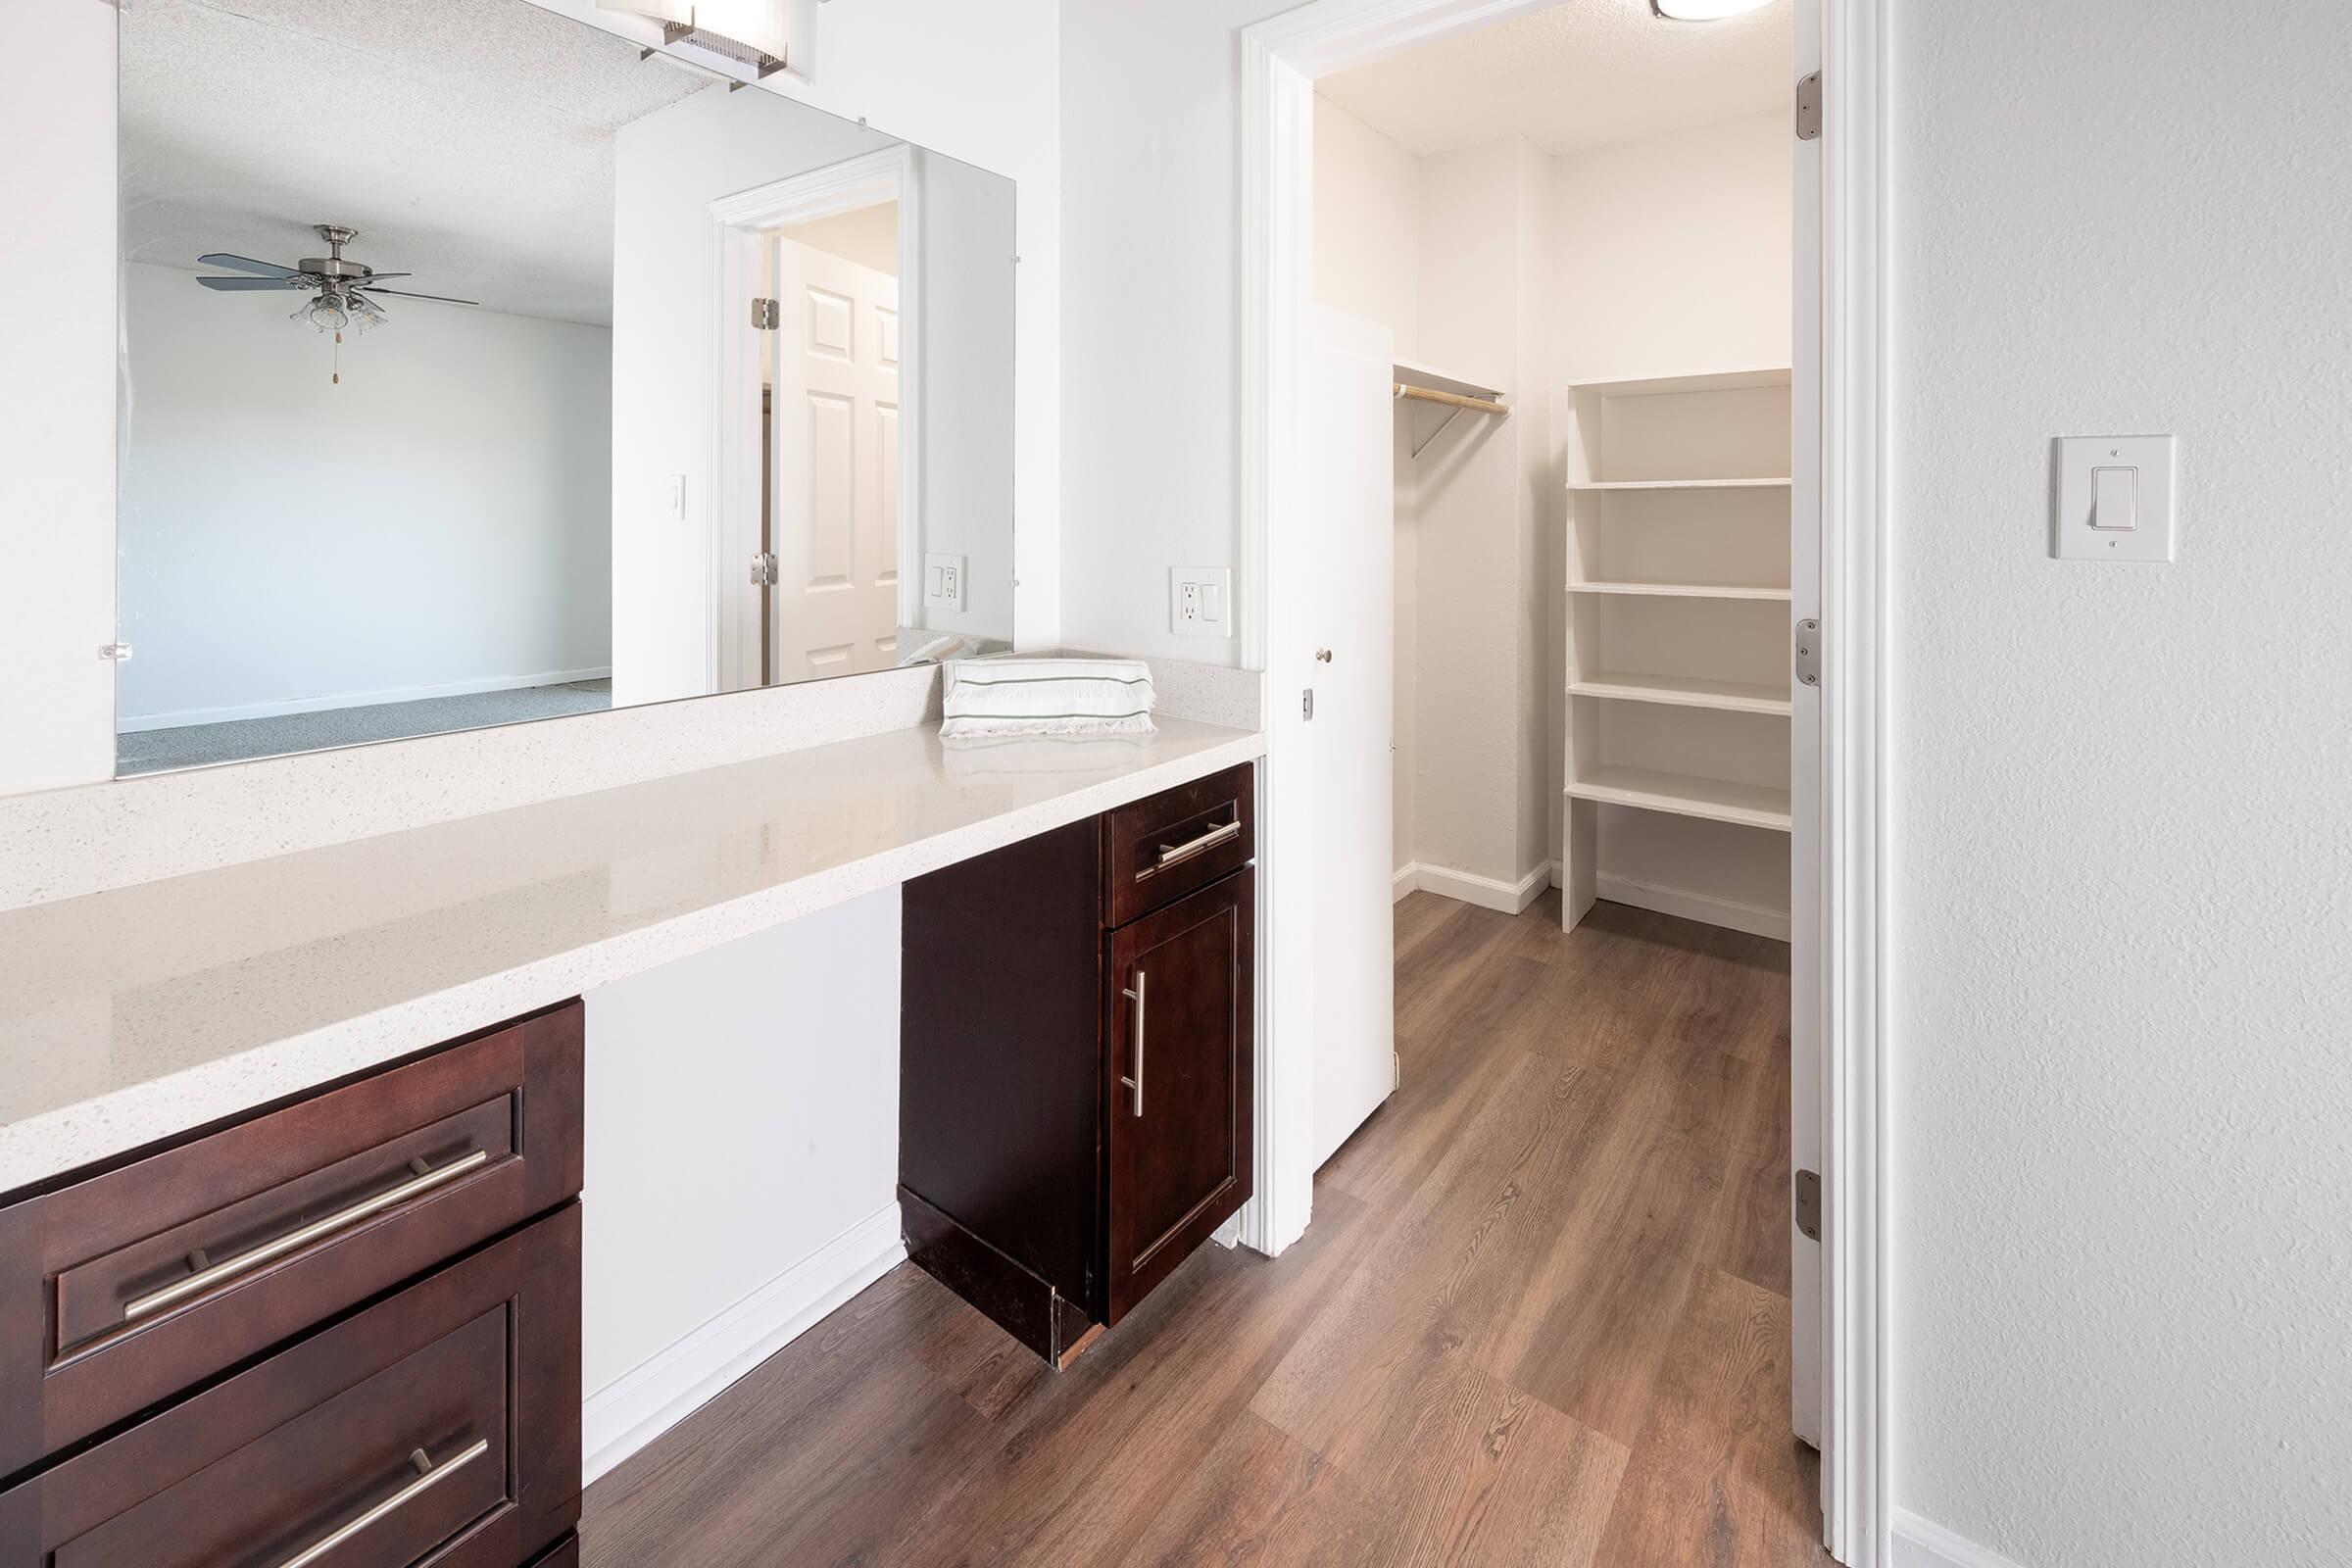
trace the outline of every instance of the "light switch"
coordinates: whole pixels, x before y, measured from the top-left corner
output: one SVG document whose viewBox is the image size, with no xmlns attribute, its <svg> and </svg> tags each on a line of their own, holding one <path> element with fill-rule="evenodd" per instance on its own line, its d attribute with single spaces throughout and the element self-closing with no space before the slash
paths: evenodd
<svg viewBox="0 0 2352 1568">
<path fill-rule="evenodd" d="M 1174 568 L 1170 572 L 1170 628 L 1179 635 L 1229 637 L 1232 630 L 1231 594 L 1231 573 L 1228 567 Z"/>
<path fill-rule="evenodd" d="M 2172 562 L 2175 552 L 2176 438 L 2169 435 L 2060 437 L 2053 443 L 2052 556 L 2064 560 L 2156 563 Z"/>
<path fill-rule="evenodd" d="M 2116 532 L 2135 531 L 2136 525 L 2136 469 L 2120 466 L 2100 466 L 2092 469 L 2092 513 L 2089 525 L 2096 530 Z"/>
</svg>

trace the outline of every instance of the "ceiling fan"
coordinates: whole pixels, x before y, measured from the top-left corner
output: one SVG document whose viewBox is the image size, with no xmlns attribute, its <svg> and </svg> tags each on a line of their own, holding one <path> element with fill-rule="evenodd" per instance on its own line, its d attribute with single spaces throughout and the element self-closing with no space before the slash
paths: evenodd
<svg viewBox="0 0 2352 1568">
<path fill-rule="evenodd" d="M 318 223 L 314 226 L 330 251 L 327 257 L 303 259 L 294 268 L 229 254 L 209 254 L 198 258 L 200 265 L 230 269 L 247 276 L 200 276 L 196 281 L 211 290 L 238 292 L 285 289 L 307 290 L 312 294 L 290 318 L 307 321 L 319 330 L 339 332 L 348 325 L 364 331 L 389 318 L 374 295 L 472 306 L 479 302 L 382 287 L 382 280 L 413 275 L 405 272 L 379 272 L 343 255 L 343 247 L 358 236 L 354 228 Z"/>
</svg>

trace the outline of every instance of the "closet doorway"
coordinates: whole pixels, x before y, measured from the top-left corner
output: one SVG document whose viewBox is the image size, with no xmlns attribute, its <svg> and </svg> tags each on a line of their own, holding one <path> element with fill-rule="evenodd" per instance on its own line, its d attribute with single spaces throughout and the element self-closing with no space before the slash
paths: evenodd
<svg viewBox="0 0 2352 1568">
<path fill-rule="evenodd" d="M 1835 1550 L 1867 1561 L 1884 1513 L 1877 1435 L 1885 1415 L 1869 1348 L 1881 1270 L 1875 1211 L 1874 1030 L 1849 1004 L 1870 994 L 1877 906 L 1865 896 L 1832 921 L 1825 863 L 1866 892 L 1877 811 L 1864 763 L 1877 739 L 1875 650 L 1858 615 L 1843 663 L 1822 638 L 1824 527 L 1868 547 L 1853 486 L 1876 454 L 1877 368 L 1847 345 L 1841 427 L 1824 422 L 1822 336 L 1871 318 L 1869 157 L 1861 131 L 1826 166 L 1805 68 L 1876 16 L 1868 0 L 1770 0 L 1745 19 L 1702 25 L 1653 15 L 1647 0 L 1430 0 L 1366 19 L 1339 0 L 1319 0 L 1245 33 L 1244 559 L 1264 566 L 1242 600 L 1247 661 L 1270 671 L 1276 719 L 1267 795 L 1268 1051 L 1261 1064 L 1261 1200 L 1242 1237 L 1274 1251 L 1301 1233 L 1314 1200 L 1308 1171 L 1353 1115 L 1376 1030 L 1329 1028 L 1348 970 L 1325 959 L 1359 876 L 1327 824 L 1389 798 L 1388 869 L 1401 934 L 1433 929 L 1432 898 L 1501 917 L 1521 955 L 1561 958 L 1550 1036 L 1651 1029 L 1653 1051 L 1610 1063 L 1674 1138 L 1721 1136 L 1730 1103 L 1768 1084 L 1772 1177 L 1730 1181 L 1746 1212 L 1710 1217 L 1660 1245 L 1745 1226 L 1778 1252 L 1780 1428 L 1823 1449 L 1820 1528 Z M 1833 1148 L 1847 1159 L 1828 1207 L 1857 1221 L 1825 1255 L 1818 1176 Z M 1362 409 L 1376 377 L 1390 398 L 1378 442 L 1332 412 Z M 1721 989 L 1692 973 L 1725 955 L 1771 979 Z M 1469 979 L 1444 1007 L 1492 1021 L 1490 981 Z M 1851 785 L 1840 844 L 1827 838 L 1832 772 Z M 1388 755 L 1337 715 L 1386 710 Z M 1820 248 L 1825 192 L 1850 200 L 1830 255 Z M 1363 626 L 1367 585 L 1387 576 L 1385 637 Z M 1399 1070 L 1410 1080 L 1427 1016 L 1398 1029 Z M 1604 1230 L 1639 1274 L 1650 1232 Z M 1854 675 L 1836 710 L 1824 703 L 1820 668 Z M 1707 992 L 1679 1012 L 1644 1004 L 1676 990 Z M 1843 564 L 1849 592 L 1877 558 L 1861 550 Z M 1420 1071 L 1471 1071 L 1433 1055 Z"/>
</svg>

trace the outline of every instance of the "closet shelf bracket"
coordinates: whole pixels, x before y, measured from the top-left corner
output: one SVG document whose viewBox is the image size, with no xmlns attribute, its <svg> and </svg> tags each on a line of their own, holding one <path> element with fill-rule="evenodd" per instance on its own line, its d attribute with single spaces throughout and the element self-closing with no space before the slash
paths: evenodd
<svg viewBox="0 0 2352 1568">
<path fill-rule="evenodd" d="M 1451 410 L 1435 431 L 1412 448 L 1411 456 L 1417 458 L 1465 413 L 1469 411 L 1507 418 L 1512 412 L 1509 406 L 1494 399 L 1471 396 L 1456 392 L 1397 381 L 1393 381 L 1393 398 L 1438 403 Z"/>
</svg>

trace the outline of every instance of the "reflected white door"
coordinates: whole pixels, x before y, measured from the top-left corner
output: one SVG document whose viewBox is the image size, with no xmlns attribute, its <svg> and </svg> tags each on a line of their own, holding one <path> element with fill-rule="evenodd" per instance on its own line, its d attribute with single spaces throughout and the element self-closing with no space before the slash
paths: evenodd
<svg viewBox="0 0 2352 1568">
<path fill-rule="evenodd" d="M 775 394 L 773 398 L 776 586 L 771 596 L 773 679 L 783 682 L 890 668 L 897 662 L 900 455 L 899 283 L 894 277 L 790 240 L 778 239 L 776 275 L 780 317 Z"/>
<path fill-rule="evenodd" d="M 1304 509 L 1309 534 L 1306 624 L 1312 625 L 1314 710 L 1302 733 L 1313 754 L 1312 847 L 1315 1071 L 1313 1153 L 1319 1167 L 1396 1088 L 1393 913 L 1394 565 L 1393 337 L 1387 328 L 1336 311 L 1317 310 L 1298 420 L 1310 477 Z"/>
</svg>

